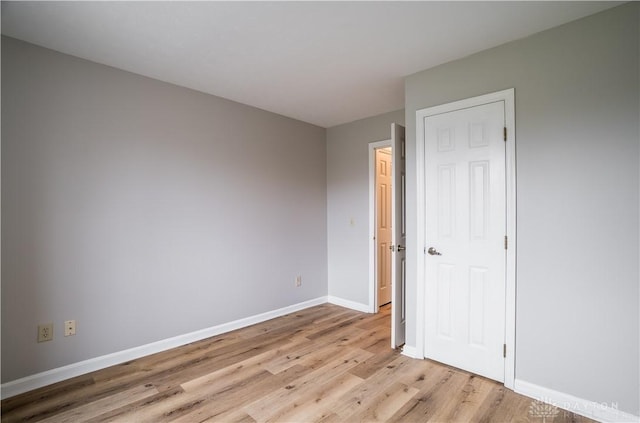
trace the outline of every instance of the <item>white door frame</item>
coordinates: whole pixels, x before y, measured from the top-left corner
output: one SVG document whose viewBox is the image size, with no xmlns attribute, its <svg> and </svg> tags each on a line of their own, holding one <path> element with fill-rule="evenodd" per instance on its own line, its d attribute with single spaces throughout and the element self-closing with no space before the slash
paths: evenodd
<svg viewBox="0 0 640 423">
<path fill-rule="evenodd" d="M 376 189 L 375 185 L 376 179 L 376 167 L 375 150 L 381 148 L 388 147 L 392 147 L 391 139 L 369 143 L 369 308 L 369 313 L 378 313 L 377 300 L 377 249 L 375 237 L 376 235 Z"/>
<path fill-rule="evenodd" d="M 506 274 L 505 339 L 506 349 L 504 386 L 513 390 L 515 378 L 516 290 L 516 167 L 515 154 L 515 93 L 514 88 L 423 109 L 416 111 L 416 161 L 417 228 L 417 248 L 415 252 L 415 257 L 417 269 L 416 357 L 424 358 L 425 302 L 425 254 L 426 249 L 425 234 L 425 154 L 424 119 L 430 116 L 498 101 L 505 101 L 505 123 L 507 130 L 505 170 L 506 192 L 506 234 L 508 238 L 508 246 L 506 256 Z"/>
</svg>

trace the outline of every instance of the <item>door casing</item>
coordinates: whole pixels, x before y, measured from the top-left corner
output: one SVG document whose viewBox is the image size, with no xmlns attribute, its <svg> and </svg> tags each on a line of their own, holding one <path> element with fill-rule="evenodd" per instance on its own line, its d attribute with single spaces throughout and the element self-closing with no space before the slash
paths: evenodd
<svg viewBox="0 0 640 423">
<path fill-rule="evenodd" d="M 508 241 L 505 272 L 506 276 L 505 333 L 506 356 L 505 361 L 505 379 L 504 386 L 510 389 L 514 389 L 515 374 L 516 294 L 516 181 L 515 142 L 515 91 L 514 88 L 423 109 L 416 111 L 416 200 L 417 210 L 416 243 L 418 247 L 415 252 L 417 293 L 416 298 L 416 334 L 415 357 L 424 358 L 424 345 L 425 291 L 424 287 L 426 243 L 425 236 L 425 214 L 426 210 L 424 190 L 425 186 L 425 150 L 424 121 L 426 117 L 503 100 L 505 104 L 505 125 L 507 130 L 505 166 L 506 200 L 506 234 Z"/>
</svg>

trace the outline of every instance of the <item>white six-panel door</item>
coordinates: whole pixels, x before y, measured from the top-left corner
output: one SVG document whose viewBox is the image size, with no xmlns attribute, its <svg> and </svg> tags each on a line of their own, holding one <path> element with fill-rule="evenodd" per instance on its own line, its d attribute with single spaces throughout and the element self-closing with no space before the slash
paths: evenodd
<svg viewBox="0 0 640 423">
<path fill-rule="evenodd" d="M 505 146 L 503 133 L 505 125 L 505 105 L 503 100 L 491 103 L 424 117 L 425 163 L 425 247 L 431 251 L 425 257 L 425 321 L 424 356 L 501 382 L 505 380 L 503 349 L 505 341 L 505 322 L 506 256 L 505 243 L 506 225 Z"/>
</svg>

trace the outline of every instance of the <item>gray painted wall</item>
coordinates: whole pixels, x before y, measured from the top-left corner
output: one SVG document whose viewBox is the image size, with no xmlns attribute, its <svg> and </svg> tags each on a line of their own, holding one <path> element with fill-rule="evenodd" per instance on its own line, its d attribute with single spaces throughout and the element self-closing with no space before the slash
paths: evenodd
<svg viewBox="0 0 640 423">
<path fill-rule="evenodd" d="M 391 139 L 391 123 L 404 124 L 404 110 L 397 111 L 333 127 L 327 130 L 327 214 L 328 246 L 328 284 L 329 295 L 362 304 L 369 305 L 369 166 L 368 159 L 369 143 Z"/>
<path fill-rule="evenodd" d="M 415 155 L 415 112 L 423 108 L 513 87 L 516 95 L 517 163 L 517 295 L 516 378 L 584 399 L 618 405 L 621 410 L 640 416 L 639 389 L 639 180 L 639 3 L 632 3 L 408 77 L 405 86 L 408 154 Z M 415 251 L 416 241 L 411 229 L 416 226 L 415 201 L 415 161 L 408 160 L 409 251 Z M 407 344 L 415 345 L 416 302 L 408 302 Z M 415 263 L 409 261 L 407 298 L 416 298 Z"/>
<path fill-rule="evenodd" d="M 326 166 L 325 129 L 243 105 L 50 51 L 8 38 L 2 38 L 2 379 L 3 383 L 38 372 L 190 332 L 327 295 Z M 55 337 L 51 342 L 36 344 L 36 324 L 54 321 Z M 63 338 L 63 320 L 77 319 L 77 336 Z M 302 274 L 302 288 L 294 288 L 294 279 Z"/>
<path fill-rule="evenodd" d="M 288 305 L 327 294 L 364 304 L 368 303 L 368 143 L 389 138 L 389 123 L 405 121 L 402 110 L 325 130 L 263 111 L 3 38 L 2 155 L 2 382 Z M 517 379 L 596 401 L 618 404 L 622 410 L 638 415 L 639 298 L 638 279 L 639 203 L 639 8 L 636 2 L 406 78 L 406 110 L 408 154 L 415 152 L 415 110 L 506 88 L 516 87 L 518 199 L 518 294 Z M 408 345 L 415 345 L 415 284 L 408 285 Z M 37 323 L 55 321 L 56 340 L 42 344 L 34 343 Z M 415 227 L 415 186 L 408 185 L 408 224 Z M 62 338 L 62 320 L 78 319 L 78 336 Z M 408 160 L 408 183 L 415 182 L 415 161 Z M 303 288 L 293 289 L 294 275 L 303 274 Z M 415 263 L 409 262 L 409 281 L 415 280 Z M 409 236 L 408 247 L 415 250 L 415 237 Z"/>
</svg>

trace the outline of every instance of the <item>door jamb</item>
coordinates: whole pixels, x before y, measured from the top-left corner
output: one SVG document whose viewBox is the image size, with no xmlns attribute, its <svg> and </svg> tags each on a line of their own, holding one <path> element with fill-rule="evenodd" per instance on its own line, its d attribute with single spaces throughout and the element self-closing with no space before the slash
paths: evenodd
<svg viewBox="0 0 640 423">
<path fill-rule="evenodd" d="M 424 358 L 424 346 L 425 286 L 424 288 L 426 243 L 425 236 L 425 217 L 426 208 L 424 191 L 425 187 L 425 154 L 424 121 L 426 117 L 498 101 L 505 101 L 505 125 L 507 129 L 507 135 L 505 155 L 506 211 L 506 234 L 508 238 L 508 247 L 506 255 L 506 273 L 505 336 L 506 351 L 504 387 L 514 390 L 515 375 L 516 297 L 516 208 L 515 103 L 515 89 L 509 89 L 423 109 L 416 110 L 416 146 L 417 228 L 417 248 L 414 256 L 417 266 L 416 281 L 417 285 L 416 342 L 416 357 Z"/>
<path fill-rule="evenodd" d="M 377 300 L 377 249 L 375 237 L 376 233 L 376 195 L 375 191 L 376 169 L 375 150 L 381 148 L 388 147 L 392 147 L 391 139 L 369 143 L 369 234 L 369 313 L 378 313 Z"/>
</svg>

